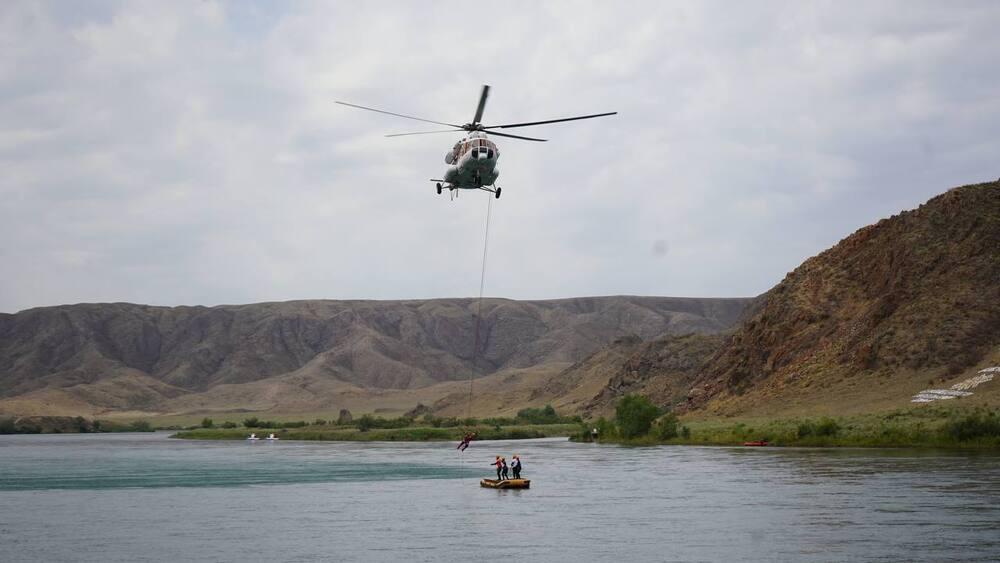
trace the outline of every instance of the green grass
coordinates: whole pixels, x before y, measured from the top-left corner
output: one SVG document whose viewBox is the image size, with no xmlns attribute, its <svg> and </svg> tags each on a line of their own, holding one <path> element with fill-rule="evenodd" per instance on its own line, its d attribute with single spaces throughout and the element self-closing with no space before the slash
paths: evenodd
<svg viewBox="0 0 1000 563">
<path fill-rule="evenodd" d="M 884 413 L 835 417 L 812 418 L 683 420 L 680 424 L 689 428 L 689 437 L 658 440 L 652 434 L 632 439 L 624 439 L 611 429 L 599 438 L 598 442 L 634 445 L 682 444 L 697 445 L 740 445 L 748 441 L 766 440 L 773 446 L 826 447 L 857 447 L 1000 448 L 1000 412 L 984 409 L 960 409 L 948 407 L 923 406 Z M 589 436 L 584 431 L 572 437 L 576 440 L 588 440 Z"/>
<path fill-rule="evenodd" d="M 420 426 L 390 429 L 373 429 L 363 432 L 354 427 L 309 426 L 301 428 L 278 429 L 258 428 L 249 429 L 245 428 L 225 429 L 217 428 L 188 430 L 175 433 L 173 437 L 187 439 L 218 440 L 243 440 L 253 431 L 261 438 L 272 432 L 283 440 L 369 441 L 459 441 L 469 430 L 477 432 L 479 440 L 520 439 L 569 436 L 580 429 L 578 424 L 548 424 L 546 425 L 515 425 L 498 427 L 481 425 L 470 427 L 444 427 L 440 428 Z"/>
</svg>

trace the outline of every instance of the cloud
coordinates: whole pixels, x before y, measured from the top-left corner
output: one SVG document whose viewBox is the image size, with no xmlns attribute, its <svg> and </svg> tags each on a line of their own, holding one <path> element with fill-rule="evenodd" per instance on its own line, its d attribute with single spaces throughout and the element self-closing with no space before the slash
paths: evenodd
<svg viewBox="0 0 1000 563">
<path fill-rule="evenodd" d="M 451 203 L 425 180 L 443 174 L 443 154 L 458 137 L 446 134 L 386 139 L 384 133 L 423 130 L 423 124 L 334 105 L 335 98 L 461 124 L 471 118 L 481 83 L 494 86 L 484 121 L 495 123 L 618 110 L 616 117 L 534 129 L 548 144 L 500 140 L 503 199 L 494 202 L 486 293 L 527 299 L 617 293 L 741 297 L 763 292 L 801 262 L 863 225 L 913 206 L 954 185 L 994 179 L 997 174 L 1000 76 L 992 70 L 999 47 L 1000 6 L 988 1 L 947 7 L 935 3 L 891 2 L 845 8 L 833 3 L 646 3 L 624 10 L 607 3 L 504 3 L 479 12 L 445 4 L 231 3 L 193 2 L 5 3 L 0 15 L 0 311 L 79 301 L 128 301 L 159 304 L 209 304 L 304 298 L 395 298 L 475 295 L 478 288 L 487 195 L 467 193 Z"/>
</svg>

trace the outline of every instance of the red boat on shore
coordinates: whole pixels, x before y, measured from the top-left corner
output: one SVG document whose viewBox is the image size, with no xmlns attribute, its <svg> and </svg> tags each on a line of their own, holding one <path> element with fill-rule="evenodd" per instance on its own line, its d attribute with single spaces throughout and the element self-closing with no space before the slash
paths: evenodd
<svg viewBox="0 0 1000 563">
<path fill-rule="evenodd" d="M 767 446 L 769 445 L 768 441 L 764 440 L 760 440 L 758 441 L 751 441 L 745 442 L 744 441 L 743 446 L 755 446 L 759 447 L 763 446 Z"/>
</svg>

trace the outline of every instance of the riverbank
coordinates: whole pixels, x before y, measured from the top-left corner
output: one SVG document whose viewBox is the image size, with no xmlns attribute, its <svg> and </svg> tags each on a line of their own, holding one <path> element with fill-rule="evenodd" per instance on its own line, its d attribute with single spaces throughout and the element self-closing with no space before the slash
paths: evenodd
<svg viewBox="0 0 1000 563">
<path fill-rule="evenodd" d="M 1000 445 L 1000 414 L 990 409 L 963 409 L 951 407 L 922 406 L 883 413 L 837 417 L 776 419 L 760 418 L 730 419 L 681 419 L 678 423 L 678 433 L 668 438 L 660 438 L 655 431 L 639 437 L 622 438 L 612 422 L 606 422 L 597 437 L 596 442 L 639 446 L 668 444 L 673 445 L 708 445 L 733 446 L 751 442 L 767 442 L 768 446 L 801 447 L 890 447 L 999 449 Z M 577 441 L 595 441 L 591 432 L 596 424 L 570 438 Z"/>
<path fill-rule="evenodd" d="M 32 416 L 16 417 L 0 417 L 0 435 L 9 434 L 45 434 L 80 433 L 137 432 L 154 432 L 153 426 L 146 421 L 136 420 L 127 422 L 89 419 L 83 417 L 53 416 Z"/>
<path fill-rule="evenodd" d="M 279 429 L 261 428 L 201 428 L 177 432 L 171 437 L 183 439 L 212 440 L 244 440 L 252 431 L 261 438 L 273 432 L 275 436 L 285 440 L 354 441 L 459 441 L 470 431 L 476 432 L 479 440 L 504 440 L 558 437 L 567 437 L 580 431 L 580 424 L 529 424 L 525 425 L 496 426 L 478 425 L 466 427 L 446 427 L 420 426 L 401 428 L 371 429 L 364 431 L 354 427 L 307 426 L 300 428 L 283 428 Z"/>
</svg>

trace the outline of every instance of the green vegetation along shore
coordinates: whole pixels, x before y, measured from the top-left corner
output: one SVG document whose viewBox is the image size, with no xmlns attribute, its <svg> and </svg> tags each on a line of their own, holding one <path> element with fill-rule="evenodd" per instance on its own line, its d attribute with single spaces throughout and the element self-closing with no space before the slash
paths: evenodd
<svg viewBox="0 0 1000 563">
<path fill-rule="evenodd" d="M 253 429 L 262 438 L 272 431 L 280 439 L 297 440 L 366 441 L 460 441 L 467 432 L 473 431 L 478 433 L 478 440 L 521 439 L 568 436 L 579 430 L 579 424 L 546 424 L 542 425 L 522 425 L 500 426 L 479 425 L 447 428 L 427 426 L 416 426 L 401 428 L 371 429 L 363 431 L 355 427 L 318 426 L 312 425 L 300 428 L 265 429 Z M 173 437 L 188 439 L 219 440 L 242 440 L 248 436 L 248 429 L 201 428 L 177 432 Z"/>
<path fill-rule="evenodd" d="M 558 415 L 552 407 L 520 410 L 515 418 L 443 418 L 427 413 L 420 417 L 406 416 L 388 419 L 367 414 L 353 420 L 345 410 L 339 420 L 262 420 L 257 417 L 244 418 L 240 423 L 227 419 L 217 426 L 211 418 L 204 418 L 200 425 L 183 428 L 156 426 L 144 420 L 126 421 L 100 421 L 74 417 L 40 417 L 0 418 L 0 433 L 147 432 L 157 429 L 177 430 L 176 438 L 211 440 L 243 440 L 253 431 L 261 438 L 270 433 L 287 440 L 376 441 L 459 441 L 469 432 L 476 432 L 478 440 L 522 439 L 567 436 L 576 441 L 642 446 L 647 445 L 741 445 L 748 442 L 766 442 L 768 446 L 838 447 L 1000 448 L 1000 411 L 991 408 L 962 406 L 953 404 L 921 405 L 889 412 L 836 417 L 808 418 L 745 418 L 714 419 L 680 418 L 657 407 L 645 397 L 630 395 L 619 400 L 613 419 L 584 420 Z"/>
<path fill-rule="evenodd" d="M 568 436 L 578 431 L 582 422 L 579 417 L 565 417 L 558 415 L 550 405 L 543 408 L 522 408 L 514 418 L 442 418 L 427 414 L 421 417 L 409 416 L 387 419 L 366 414 L 355 420 L 348 413 L 336 421 L 316 420 L 312 422 L 300 421 L 287 422 L 260 420 L 256 417 L 247 418 L 239 425 L 228 421 L 217 429 L 211 419 L 205 417 L 200 428 L 190 428 L 175 434 L 175 438 L 215 440 L 239 440 L 247 438 L 249 432 L 257 433 L 262 437 L 273 432 L 280 439 L 299 440 L 364 441 L 458 441 L 470 432 L 475 432 L 478 440 L 521 439 Z"/>
<path fill-rule="evenodd" d="M 47 416 L 33 416 L 31 417 L 0 417 L 0 434 L 34 434 L 131 432 L 151 432 L 155 429 L 148 421 L 142 420 L 126 421 L 92 420 L 81 417 Z"/>
<path fill-rule="evenodd" d="M 671 413 L 663 413 L 643 397 L 627 396 L 620 401 L 613 420 L 600 419 L 585 425 L 571 440 L 632 445 L 741 445 L 747 442 L 765 442 L 770 446 L 823 447 L 915 447 L 938 448 L 1000 448 L 1000 411 L 984 408 L 965 408 L 954 405 L 924 405 L 883 413 L 838 417 L 771 419 L 680 420 Z"/>
</svg>

